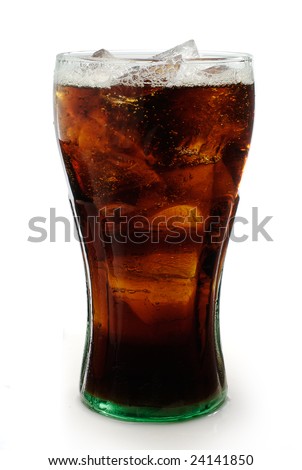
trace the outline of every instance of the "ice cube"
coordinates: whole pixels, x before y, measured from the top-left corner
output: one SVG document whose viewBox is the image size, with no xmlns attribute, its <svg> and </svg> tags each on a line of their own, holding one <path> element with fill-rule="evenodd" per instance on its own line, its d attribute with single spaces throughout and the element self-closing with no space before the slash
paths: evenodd
<svg viewBox="0 0 302 470">
<path fill-rule="evenodd" d="M 188 41 L 168 50 L 151 57 L 151 64 L 145 67 L 139 66 L 133 67 L 126 73 L 117 79 L 117 83 L 132 86 L 138 86 L 142 87 L 146 85 L 150 85 L 154 87 L 169 86 L 173 86 L 177 80 L 177 75 L 183 61 L 187 59 L 198 58 L 199 56 L 197 48 L 193 39 Z"/>
<path fill-rule="evenodd" d="M 171 70 L 168 78 L 167 76 L 165 85 L 168 86 L 179 85 L 183 85 L 187 81 L 188 75 L 191 75 L 191 71 L 192 67 L 184 61 L 188 59 L 194 59 L 199 58 L 198 50 L 194 40 L 189 40 L 175 47 L 154 56 L 154 59 L 158 60 L 162 60 L 170 64 Z M 173 71 L 172 68 L 172 63 L 173 65 Z"/>
<path fill-rule="evenodd" d="M 135 282 L 130 280 L 125 284 L 127 288 L 113 288 L 112 292 L 116 303 L 125 302 L 139 319 L 147 325 L 158 324 L 183 320 L 189 317 L 192 313 L 194 306 L 196 287 L 196 279 L 166 279 L 162 281 L 149 281 L 149 289 L 145 289 L 145 281 Z"/>
<path fill-rule="evenodd" d="M 199 56 L 198 50 L 194 40 L 189 40 L 175 47 L 163 52 L 153 56 L 154 59 L 159 60 L 174 60 L 178 61 L 181 59 L 185 59 L 198 58 Z"/>
<path fill-rule="evenodd" d="M 167 226 L 172 222 L 176 222 L 180 225 L 184 227 L 189 227 L 193 221 L 194 223 L 194 217 L 198 217 L 201 215 L 199 208 L 195 206 L 185 205 L 176 205 L 172 206 L 169 206 L 158 212 L 156 212 L 152 215 L 152 219 L 161 219 L 166 221 Z"/>
<path fill-rule="evenodd" d="M 237 83 L 236 70 L 234 67 L 229 67 L 225 65 L 216 65 L 198 70 L 196 77 L 196 80 L 201 83 L 207 83 L 213 86 L 218 86 L 222 84 L 231 83 Z"/>
<path fill-rule="evenodd" d="M 219 66 L 215 66 L 207 67 L 208 68 L 204 69 L 204 73 L 211 75 L 215 75 L 223 73 L 227 70 L 228 70 L 228 67 L 224 65 L 217 65 Z"/>
<path fill-rule="evenodd" d="M 128 197 L 139 197 L 141 190 L 157 184 L 160 179 L 156 172 L 151 168 L 140 146 L 128 136 L 113 127 L 109 127 L 106 118 L 102 115 L 91 113 L 90 117 L 82 120 L 77 139 L 76 161 L 78 173 L 83 180 L 84 187 L 86 194 L 92 197 L 98 197 L 110 200 L 114 197 L 120 195 L 125 202 L 133 203 Z"/>
<path fill-rule="evenodd" d="M 101 58 L 105 58 L 107 59 L 114 58 L 114 57 L 110 52 L 105 49 L 101 49 L 97 51 L 95 51 L 92 55 L 92 57 Z"/>
<path fill-rule="evenodd" d="M 165 253 L 156 252 L 138 257 L 115 257 L 108 278 L 109 286 L 116 303 L 122 302 L 127 304 L 138 318 L 146 324 L 165 323 L 184 319 L 191 315 L 194 303 L 197 280 L 196 275 L 198 260 L 197 252 L 193 250 L 187 250 L 182 253 L 172 250 Z"/>
</svg>

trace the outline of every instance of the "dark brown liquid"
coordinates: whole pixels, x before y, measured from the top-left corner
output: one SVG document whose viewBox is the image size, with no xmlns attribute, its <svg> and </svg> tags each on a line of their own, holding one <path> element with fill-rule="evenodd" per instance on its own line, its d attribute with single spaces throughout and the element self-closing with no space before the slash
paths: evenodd
<svg viewBox="0 0 302 470">
<path fill-rule="evenodd" d="M 219 337 L 217 311 L 219 285 L 231 220 L 236 210 L 238 188 L 249 146 L 252 131 L 254 90 L 252 85 L 237 84 L 217 87 L 145 88 L 118 86 L 107 89 L 58 86 L 56 91 L 57 125 L 61 149 L 73 196 L 73 207 L 79 219 L 79 228 L 84 240 L 84 250 L 88 261 L 93 303 L 92 308 L 92 331 L 84 360 L 82 390 L 102 399 L 126 405 L 164 407 L 202 402 L 220 393 L 226 385 Z"/>
</svg>

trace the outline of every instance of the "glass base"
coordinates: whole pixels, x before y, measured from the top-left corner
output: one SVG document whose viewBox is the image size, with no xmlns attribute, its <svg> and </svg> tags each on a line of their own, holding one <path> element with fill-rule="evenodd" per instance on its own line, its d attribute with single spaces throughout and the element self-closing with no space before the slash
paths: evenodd
<svg viewBox="0 0 302 470">
<path fill-rule="evenodd" d="M 128 421 L 149 422 L 167 422 L 180 421 L 212 413 L 218 409 L 224 402 L 228 393 L 224 390 L 219 396 L 209 401 L 195 404 L 176 407 L 155 408 L 151 407 L 141 407 L 121 405 L 95 397 L 86 392 L 82 396 L 83 403 L 93 410 L 101 414 L 122 420 Z"/>
</svg>

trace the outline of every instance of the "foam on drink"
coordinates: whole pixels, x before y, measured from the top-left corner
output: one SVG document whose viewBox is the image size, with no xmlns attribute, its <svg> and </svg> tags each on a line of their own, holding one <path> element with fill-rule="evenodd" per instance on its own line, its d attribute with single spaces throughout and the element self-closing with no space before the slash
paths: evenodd
<svg viewBox="0 0 302 470">
<path fill-rule="evenodd" d="M 55 76 L 55 82 L 61 85 L 93 87 L 111 87 L 119 84 L 130 86 L 143 86 L 147 84 L 154 87 L 161 86 L 169 87 L 178 86 L 217 86 L 240 83 L 253 84 L 253 74 L 250 55 L 246 54 L 224 53 L 223 57 L 214 53 L 198 53 L 195 42 L 191 40 L 166 52 L 157 54 L 135 53 L 136 59 L 129 62 L 129 57 L 124 53 L 115 52 L 111 53 L 103 49 L 95 53 L 91 52 L 67 53 L 58 55 Z M 237 57 L 242 57 L 239 63 Z M 209 62 L 213 64 L 209 66 Z"/>
</svg>

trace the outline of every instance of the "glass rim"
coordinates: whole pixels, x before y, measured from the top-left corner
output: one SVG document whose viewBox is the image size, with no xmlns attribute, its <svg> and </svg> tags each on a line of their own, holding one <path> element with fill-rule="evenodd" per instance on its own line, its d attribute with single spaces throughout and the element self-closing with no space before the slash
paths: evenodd
<svg viewBox="0 0 302 470">
<path fill-rule="evenodd" d="M 81 51 L 65 52 L 57 54 L 56 57 L 57 62 L 71 62 L 94 63 L 98 63 L 102 62 L 107 63 L 121 63 L 125 62 L 130 63 L 132 62 L 147 63 L 166 62 L 169 58 L 158 58 L 153 56 L 162 53 L 158 51 L 122 50 L 112 50 L 108 52 L 113 53 L 113 57 L 93 57 L 93 54 L 97 51 L 93 51 Z M 247 62 L 251 63 L 253 60 L 252 54 L 239 52 L 215 51 L 203 51 L 199 51 L 200 57 L 188 58 L 181 59 L 187 63 L 193 63 L 197 64 L 206 63 L 212 64 L 242 63 Z"/>
</svg>

